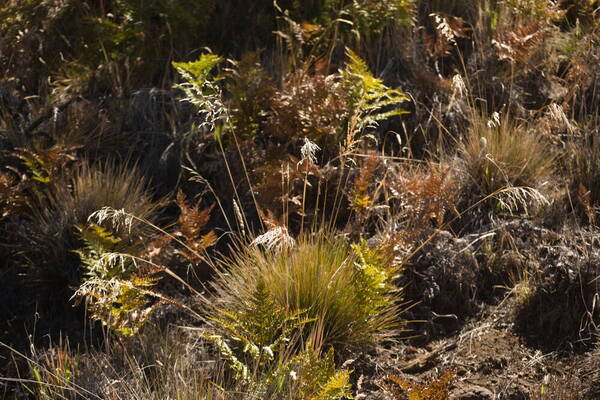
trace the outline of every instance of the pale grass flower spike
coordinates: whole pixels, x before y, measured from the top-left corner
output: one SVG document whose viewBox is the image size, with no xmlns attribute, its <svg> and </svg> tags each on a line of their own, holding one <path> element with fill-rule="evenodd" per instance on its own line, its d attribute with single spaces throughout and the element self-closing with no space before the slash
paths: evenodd
<svg viewBox="0 0 600 400">
<path fill-rule="evenodd" d="M 263 245 L 266 249 L 270 251 L 274 250 L 277 251 L 292 248 L 296 246 L 296 242 L 289 234 L 287 228 L 278 226 L 269 230 L 263 234 L 256 237 L 251 243 L 251 245 L 256 246 Z"/>
<path fill-rule="evenodd" d="M 493 112 L 491 118 L 487 121 L 487 125 L 489 129 L 497 128 L 499 127 L 501 123 L 500 120 L 500 114 L 497 112 Z"/>
<path fill-rule="evenodd" d="M 311 162 L 312 164 L 316 164 L 317 160 L 316 157 L 316 153 L 321 150 L 319 146 L 318 145 L 307 138 L 304 138 L 304 144 L 301 148 L 301 152 L 303 160 L 307 160 Z"/>
</svg>

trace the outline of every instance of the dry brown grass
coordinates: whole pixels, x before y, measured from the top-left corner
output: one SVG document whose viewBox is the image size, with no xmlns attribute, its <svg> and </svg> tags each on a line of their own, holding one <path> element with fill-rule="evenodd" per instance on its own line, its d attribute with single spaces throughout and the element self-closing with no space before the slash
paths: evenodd
<svg viewBox="0 0 600 400">
<path fill-rule="evenodd" d="M 540 189 L 551 183 L 555 157 L 532 127 L 510 120 L 508 115 L 487 121 L 482 118 L 475 118 L 460 148 L 459 154 L 462 160 L 462 170 L 465 175 L 465 184 L 468 195 L 473 202 L 504 188 L 517 187 L 527 187 Z"/>
</svg>

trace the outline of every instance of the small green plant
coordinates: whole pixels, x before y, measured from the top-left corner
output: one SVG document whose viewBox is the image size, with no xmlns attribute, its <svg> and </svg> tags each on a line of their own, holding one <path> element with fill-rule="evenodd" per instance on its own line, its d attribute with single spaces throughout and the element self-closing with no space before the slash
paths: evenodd
<svg viewBox="0 0 600 400">
<path fill-rule="evenodd" d="M 31 358 L 27 359 L 29 368 L 35 384 L 33 390 L 36 400 L 73 399 L 82 392 L 75 389 L 75 382 L 80 372 L 78 368 L 80 363 L 78 355 L 71 351 L 68 340 L 64 340 L 61 338 L 58 344 L 52 346 L 46 351 L 40 352 L 32 346 L 32 353 Z"/>
<path fill-rule="evenodd" d="M 222 124 L 230 125 L 230 118 L 229 111 L 224 102 L 222 90 L 218 83 L 223 78 L 218 76 L 213 76 L 213 71 L 218 65 L 224 61 L 221 57 L 209 53 L 201 54 L 198 60 L 191 62 L 173 62 L 173 65 L 181 76 L 184 78 L 185 82 L 175 85 L 175 88 L 182 90 L 185 94 L 184 101 L 190 102 L 196 107 L 201 118 L 200 126 L 206 126 L 211 131 L 215 131 L 216 128 L 223 128 Z"/>
<path fill-rule="evenodd" d="M 286 366 L 285 371 L 291 380 L 290 398 L 300 400 L 304 399 L 319 400 L 337 400 L 347 398 L 351 398 L 350 371 L 343 369 L 336 369 L 333 349 L 331 349 L 323 356 L 316 350 L 309 346 L 304 352 L 293 358 L 291 362 Z"/>
</svg>

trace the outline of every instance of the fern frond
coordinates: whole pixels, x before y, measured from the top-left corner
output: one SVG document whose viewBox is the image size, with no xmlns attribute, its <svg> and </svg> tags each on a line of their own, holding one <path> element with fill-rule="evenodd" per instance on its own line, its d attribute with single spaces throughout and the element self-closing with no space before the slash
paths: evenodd
<svg viewBox="0 0 600 400">
<path fill-rule="evenodd" d="M 213 54 L 202 54 L 197 61 L 189 62 L 173 62 L 172 64 L 181 75 L 185 78 L 188 83 L 202 87 L 209 79 L 214 68 L 219 64 L 224 61 L 221 57 Z M 215 78 L 218 80 L 221 78 Z"/>
<path fill-rule="evenodd" d="M 451 369 L 446 371 L 438 378 L 425 383 L 418 383 L 408 379 L 395 375 L 388 375 L 379 385 L 385 389 L 388 393 L 392 394 L 394 399 L 423 400 L 447 400 L 449 397 L 449 391 L 456 375 L 455 371 Z M 397 386 L 402 390 L 403 395 L 394 387 Z"/>
<path fill-rule="evenodd" d="M 334 373 L 322 386 L 316 399 L 321 400 L 338 400 L 341 398 L 351 398 L 350 371 L 346 370 L 339 370 Z"/>
<path fill-rule="evenodd" d="M 82 261 L 85 279 L 73 297 L 80 299 L 84 299 L 92 318 L 100 321 L 116 333 L 126 336 L 132 336 L 138 332 L 156 308 L 163 300 L 163 296 L 150 290 L 160 279 L 158 275 L 159 269 L 155 267 L 139 265 L 135 258 L 125 252 L 136 252 L 135 247 L 126 243 L 105 228 L 97 225 L 92 225 L 86 228 L 80 228 L 84 247 L 76 251 Z"/>
<path fill-rule="evenodd" d="M 341 71 L 342 83 L 348 94 L 348 99 L 353 112 L 348 124 L 347 138 L 344 147 L 346 152 L 352 152 L 357 137 L 367 129 L 375 128 L 380 121 L 399 115 L 407 113 L 407 111 L 399 108 L 399 104 L 408 100 L 408 96 L 398 89 L 393 89 L 386 86 L 381 79 L 375 77 L 370 71 L 365 61 L 348 48 L 346 52 L 348 61 L 345 69 Z"/>
<path fill-rule="evenodd" d="M 230 113 L 224 102 L 221 89 L 218 84 L 222 77 L 212 75 L 212 70 L 224 60 L 214 54 L 202 54 L 197 61 L 193 62 L 183 63 L 173 62 L 173 65 L 185 80 L 184 83 L 174 85 L 174 87 L 183 91 L 185 95 L 183 100 L 192 104 L 197 108 L 198 112 L 203 119 L 199 125 L 206 127 L 217 134 L 222 131 L 222 124 L 228 125 L 230 121 Z"/>
</svg>

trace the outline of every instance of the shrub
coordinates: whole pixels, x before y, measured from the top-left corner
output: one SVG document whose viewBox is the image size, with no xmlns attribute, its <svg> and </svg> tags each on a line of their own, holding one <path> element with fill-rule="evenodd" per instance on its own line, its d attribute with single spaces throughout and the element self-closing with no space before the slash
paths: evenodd
<svg viewBox="0 0 600 400">
<path fill-rule="evenodd" d="M 320 335 L 324 348 L 333 346 L 338 350 L 343 350 L 370 347 L 389 337 L 400 324 L 396 302 L 401 298 L 393 283 L 398 270 L 387 251 L 369 248 L 365 242 L 351 245 L 346 240 L 324 233 L 301 236 L 296 245 L 284 233 L 276 228 L 264 235 L 253 245 L 236 250 L 230 258 L 224 260 L 213 284 L 215 296 L 211 314 L 217 318 L 223 311 L 235 316 L 240 313 L 258 288 L 264 288 L 266 297 L 285 314 L 279 317 L 282 321 L 299 315 L 310 320 L 298 328 L 304 341 L 314 329 L 322 331 Z M 278 242 L 283 245 L 267 246 Z M 258 328 L 254 327 L 250 330 L 256 333 Z M 257 243 L 265 243 L 264 248 Z"/>
</svg>

